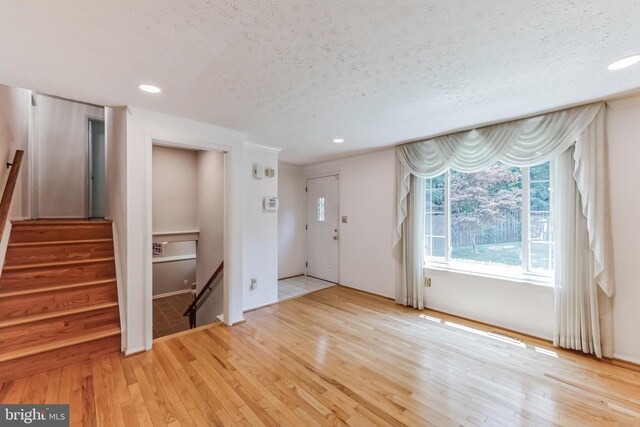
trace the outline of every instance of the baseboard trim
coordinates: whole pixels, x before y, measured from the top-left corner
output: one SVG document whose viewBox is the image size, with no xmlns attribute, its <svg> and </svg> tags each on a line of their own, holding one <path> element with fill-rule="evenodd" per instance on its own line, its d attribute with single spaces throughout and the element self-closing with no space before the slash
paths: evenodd
<svg viewBox="0 0 640 427">
<path fill-rule="evenodd" d="M 139 347 L 129 350 L 128 348 L 123 355 L 124 357 L 128 357 L 136 355 L 142 353 L 146 352 L 148 350 L 144 347 Z"/>
<path fill-rule="evenodd" d="M 305 274 L 303 273 L 299 274 L 298 274 L 291 276 L 284 277 L 282 278 L 278 278 L 278 281 L 283 280 L 285 280 L 293 278 L 305 276 Z"/>
<path fill-rule="evenodd" d="M 614 360 L 618 360 L 622 362 L 629 363 L 640 366 L 640 359 L 638 359 L 620 354 L 614 352 L 613 357 Z"/>
<path fill-rule="evenodd" d="M 279 303 L 279 300 L 274 300 L 276 301 L 268 303 L 258 306 L 243 310 L 243 313 L 251 312 L 252 311 L 267 307 L 274 305 Z M 232 324 L 234 325 L 238 324 L 236 323 L 238 322 L 234 323 Z"/>
<path fill-rule="evenodd" d="M 386 299 L 388 300 L 395 301 L 394 297 L 390 297 L 383 295 L 382 295 L 365 290 L 353 287 L 339 283 L 336 284 L 336 285 L 347 289 L 357 291 L 363 293 L 380 298 Z"/>
<path fill-rule="evenodd" d="M 185 293 L 189 293 L 193 291 L 190 289 L 184 289 L 186 290 L 182 290 L 155 295 L 151 298 L 153 299 L 157 299 L 172 296 L 181 294 Z"/>
<path fill-rule="evenodd" d="M 614 353 L 613 358 L 611 359 L 606 359 L 605 362 L 618 366 L 640 372 L 640 360 L 622 355 Z"/>
</svg>

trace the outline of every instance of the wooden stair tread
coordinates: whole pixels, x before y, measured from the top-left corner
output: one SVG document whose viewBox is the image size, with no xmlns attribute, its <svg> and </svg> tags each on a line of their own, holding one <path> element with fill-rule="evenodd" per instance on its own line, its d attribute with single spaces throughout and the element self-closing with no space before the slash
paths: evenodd
<svg viewBox="0 0 640 427">
<path fill-rule="evenodd" d="M 114 240 L 109 238 L 102 239 L 89 239 L 67 240 L 45 241 L 28 242 L 24 242 L 8 243 L 8 248 L 31 247 L 49 246 L 64 245 L 84 244 L 91 243 L 106 243 L 111 242 Z"/>
<path fill-rule="evenodd" d="M 112 221 L 73 218 L 20 221 L 13 221 L 0 281 L 0 371 L 0 379 L 13 378 L 28 373 L 41 372 L 119 350 L 121 333 L 112 226 Z"/>
<path fill-rule="evenodd" d="M 85 313 L 118 306 L 118 302 L 109 302 L 106 303 L 90 305 L 63 310 L 40 313 L 38 314 L 9 319 L 0 321 L 0 328 L 8 327 L 17 325 L 56 318 L 74 314 Z"/>
<path fill-rule="evenodd" d="M 35 269 L 55 267 L 74 266 L 78 265 L 99 263 L 103 262 L 114 261 L 114 257 L 106 257 L 102 258 L 89 258 L 77 260 L 67 260 L 50 262 L 46 262 L 27 264 L 22 264 L 4 265 L 4 271 L 10 271 L 31 269 Z"/>
<path fill-rule="evenodd" d="M 0 298 L 8 298 L 18 296 L 22 296 L 47 292 L 71 289 L 81 287 L 88 287 L 110 283 L 115 283 L 117 278 L 108 279 L 73 283 L 50 286 L 29 288 L 7 291 L 2 291 L 0 288 Z"/>
<path fill-rule="evenodd" d="M 29 347 L 0 354 L 0 363 L 50 351 L 84 343 L 114 336 L 120 334 L 120 326 L 115 326 L 111 328 L 97 332 L 89 333 L 58 341 Z"/>
<path fill-rule="evenodd" d="M 95 224 L 99 225 L 110 224 L 113 222 L 109 220 L 99 219 L 94 220 L 77 218 L 79 219 L 48 219 L 32 220 L 12 221 L 12 227 L 19 226 L 39 226 L 62 225 L 88 225 Z"/>
</svg>

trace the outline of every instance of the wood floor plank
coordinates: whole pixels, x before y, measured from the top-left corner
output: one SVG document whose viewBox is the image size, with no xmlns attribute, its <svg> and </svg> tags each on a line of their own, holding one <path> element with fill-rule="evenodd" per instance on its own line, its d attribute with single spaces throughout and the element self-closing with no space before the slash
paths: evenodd
<svg viewBox="0 0 640 427">
<path fill-rule="evenodd" d="M 124 358 L 118 354 L 99 356 L 91 360 L 0 384 L 1 403 L 70 403 L 71 425 L 264 426 L 401 426 L 405 425 L 474 426 L 554 425 L 561 426 L 640 426 L 640 372 L 551 347 L 547 342 L 436 312 L 403 308 L 384 298 L 337 286 L 247 313 L 245 323 L 231 328 L 220 324 L 156 341 L 151 352 Z"/>
</svg>

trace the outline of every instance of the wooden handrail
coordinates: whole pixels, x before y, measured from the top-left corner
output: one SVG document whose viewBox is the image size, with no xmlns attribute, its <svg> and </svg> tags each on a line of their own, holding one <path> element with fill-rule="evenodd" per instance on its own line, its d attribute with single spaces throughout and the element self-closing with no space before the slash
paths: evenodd
<svg viewBox="0 0 640 427">
<path fill-rule="evenodd" d="M 205 294 L 210 288 L 213 283 L 222 271 L 223 269 L 224 262 L 222 262 L 202 289 L 198 294 L 187 310 L 184 312 L 183 316 L 189 316 L 189 320 L 190 328 L 194 328 L 196 325 L 196 319 L 197 305 L 199 301 L 203 298 Z"/>
<path fill-rule="evenodd" d="M 13 196 L 24 152 L 23 150 L 17 150 L 12 163 L 7 165 L 12 167 L 11 168 L 0 203 L 0 238 L 4 233 L 5 226 L 8 217 Z"/>
</svg>

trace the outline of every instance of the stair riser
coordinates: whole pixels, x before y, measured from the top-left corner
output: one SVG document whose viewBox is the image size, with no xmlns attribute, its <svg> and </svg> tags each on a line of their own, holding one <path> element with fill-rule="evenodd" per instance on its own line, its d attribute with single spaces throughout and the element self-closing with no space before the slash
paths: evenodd
<svg viewBox="0 0 640 427">
<path fill-rule="evenodd" d="M 14 225 L 11 230 L 10 243 L 43 242 L 52 241 L 75 240 L 100 239 L 112 238 L 112 229 L 111 224 L 107 223 L 102 224 L 74 225 Z"/>
<path fill-rule="evenodd" d="M 35 268 L 13 271 L 4 271 L 0 280 L 0 288 L 4 290 L 11 290 L 55 285 L 67 283 L 76 283 L 96 280 L 109 279 L 115 279 L 115 266 L 113 260 L 106 262 L 101 262 L 84 265 L 74 266 L 63 266 L 47 268 Z"/>
<path fill-rule="evenodd" d="M 53 262 L 74 261 L 99 258 L 106 258 L 114 256 L 113 245 L 112 241 L 96 243 L 85 243 L 62 245 L 50 245 L 31 247 L 9 247 L 7 251 L 5 262 L 5 266 L 23 265 L 27 264 Z"/>
<path fill-rule="evenodd" d="M 0 353 L 29 347 L 35 343 L 39 345 L 53 342 L 57 340 L 78 336 L 115 326 L 119 326 L 119 317 L 118 306 L 89 312 L 80 313 L 49 319 L 0 328 Z"/>
<path fill-rule="evenodd" d="M 0 383 L 2 383 L 25 376 L 85 361 L 95 357 L 120 351 L 121 343 L 120 335 L 114 336 L 46 352 L 10 361 L 0 363 Z"/>
<path fill-rule="evenodd" d="M 117 288 L 115 282 L 108 282 L 103 284 L 75 288 L 71 288 L 34 294 L 22 295 L 6 298 L 0 298 L 0 321 L 10 319 L 31 315 L 45 313 L 91 305 L 118 301 Z"/>
</svg>

